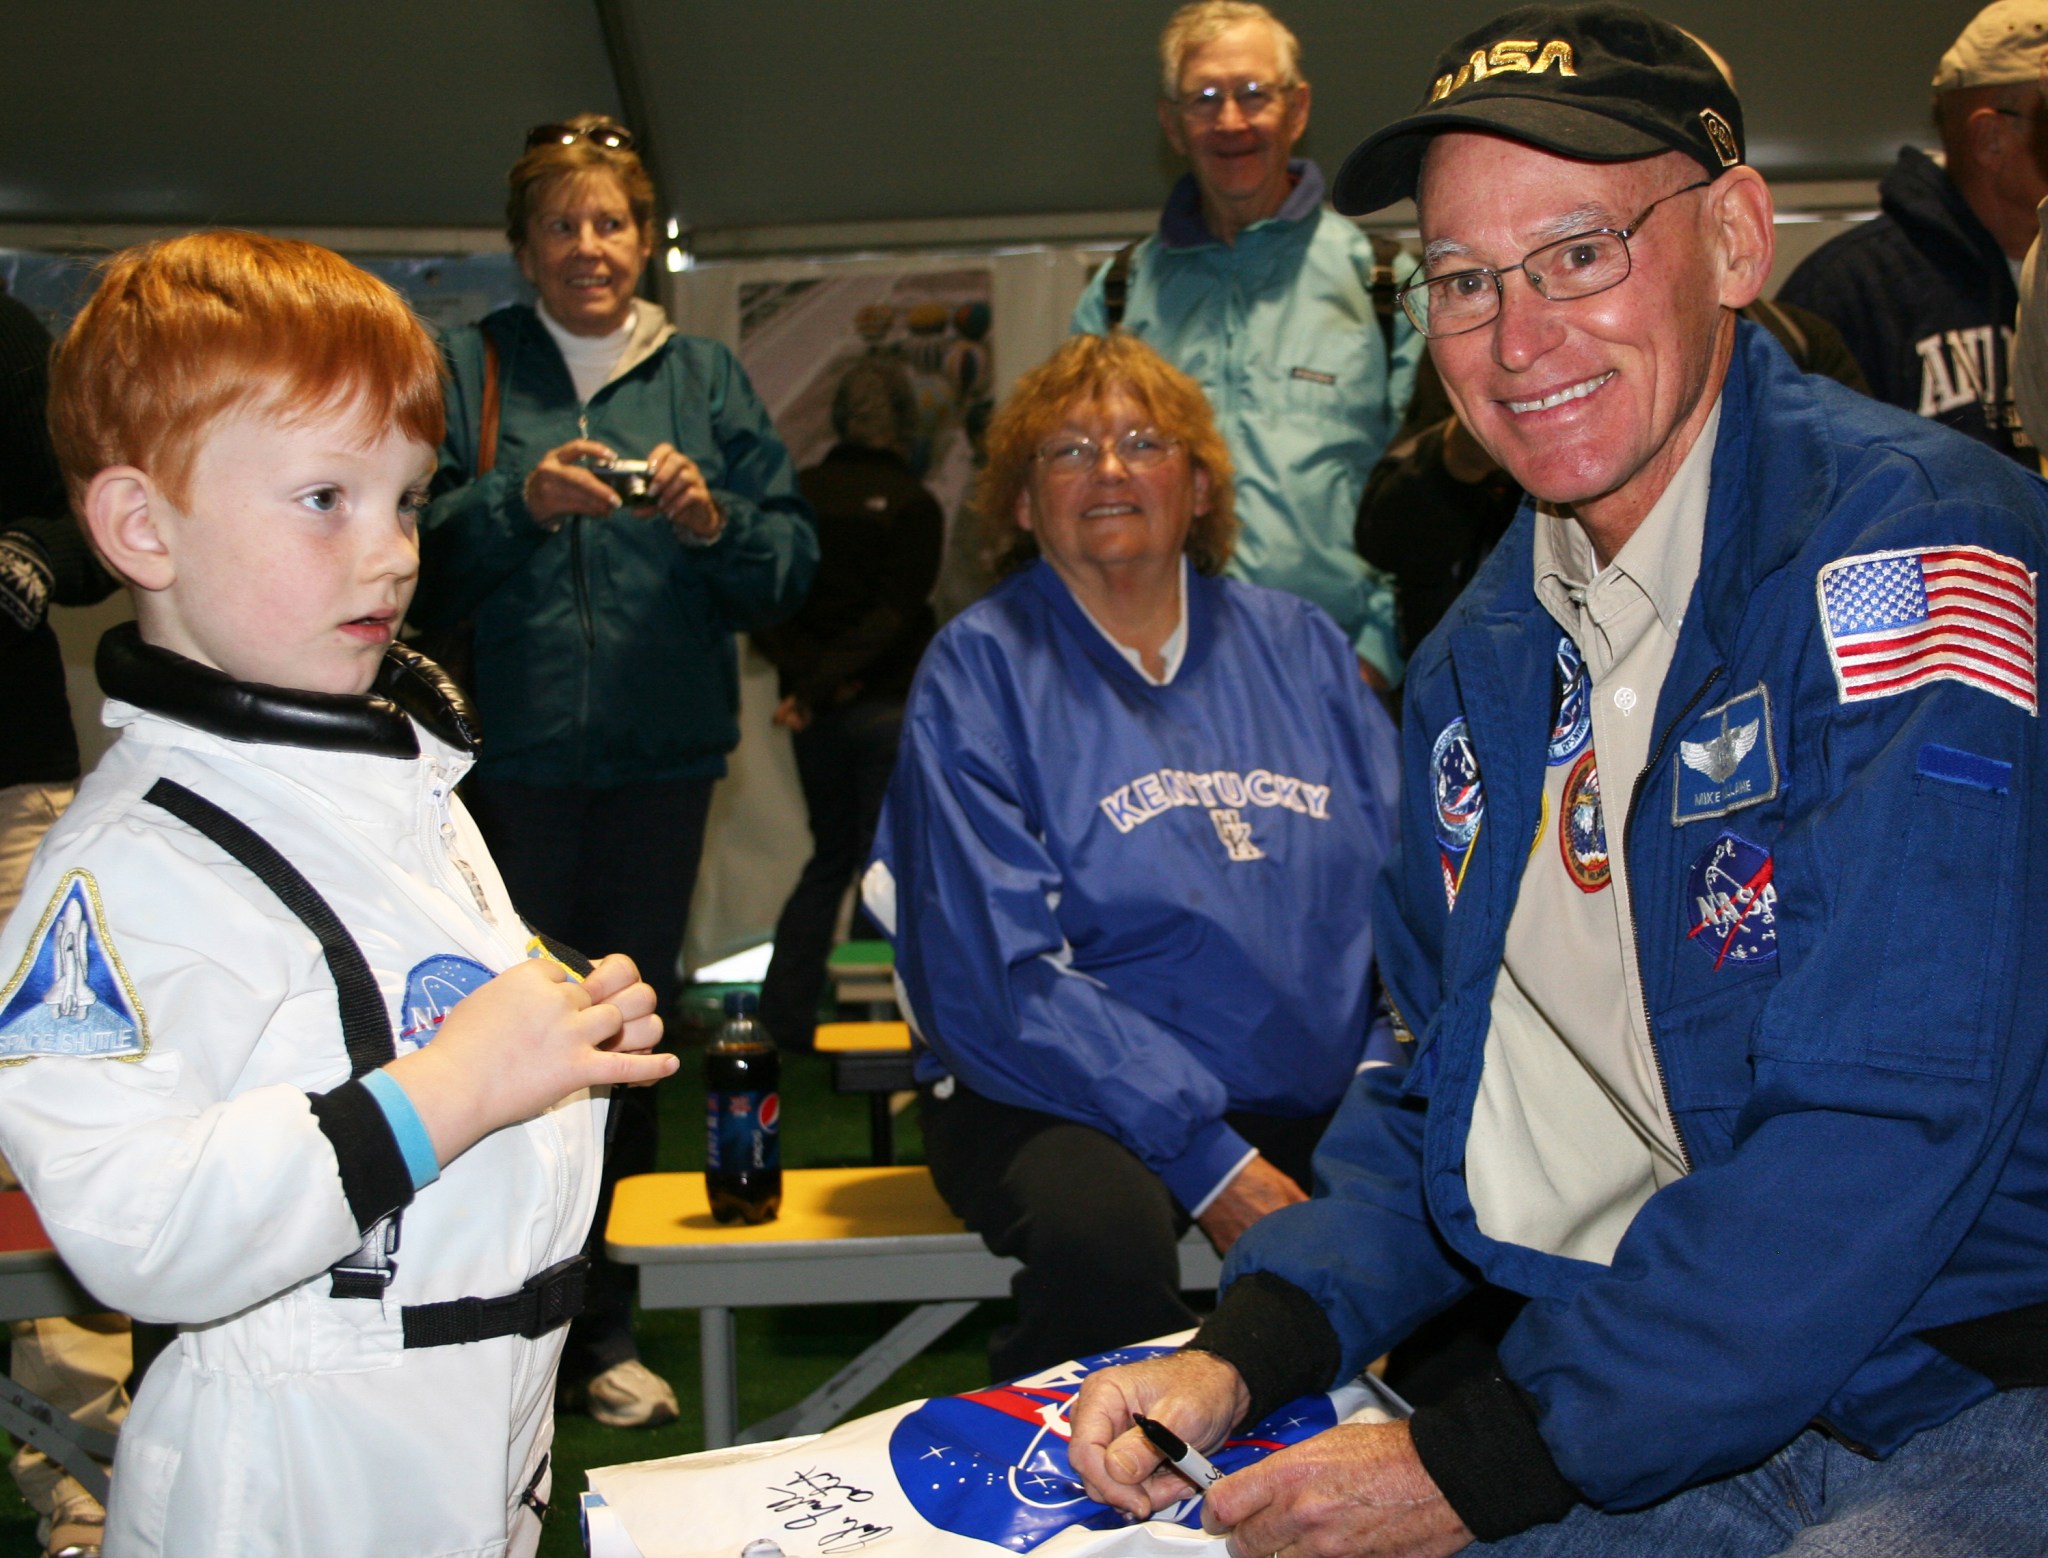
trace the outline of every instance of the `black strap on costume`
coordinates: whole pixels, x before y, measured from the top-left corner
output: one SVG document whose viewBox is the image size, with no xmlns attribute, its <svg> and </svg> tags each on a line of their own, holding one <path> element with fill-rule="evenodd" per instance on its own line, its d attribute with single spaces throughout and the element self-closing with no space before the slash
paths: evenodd
<svg viewBox="0 0 2048 1558">
<path fill-rule="evenodd" d="M 590 1258 L 580 1253 L 534 1275 L 514 1293 L 491 1299 L 469 1297 L 438 1303 L 405 1306 L 402 1311 L 404 1346 L 408 1349 L 470 1343 L 510 1335 L 536 1339 L 570 1320 L 582 1310 Z"/>
<path fill-rule="evenodd" d="M 297 917 L 318 940 L 336 986 L 352 1081 L 396 1058 L 395 1045 L 381 992 L 359 947 L 318 891 L 266 840 L 218 806 L 172 780 L 159 777 L 143 798 L 193 827 L 247 869 Z"/>
<path fill-rule="evenodd" d="M 1105 334 L 1119 327 L 1127 309 L 1129 286 L 1137 243 L 1133 242 L 1123 247 L 1113 258 L 1104 276 Z"/>
<path fill-rule="evenodd" d="M 143 798 L 189 825 L 249 871 L 312 932 L 321 947 L 335 984 L 352 1081 L 396 1058 L 395 1044 L 381 993 L 360 947 L 316 888 L 265 839 L 217 805 L 171 779 L 159 777 Z M 588 1257 L 580 1253 L 529 1278 L 517 1292 L 492 1299 L 469 1297 L 433 1304 L 404 1306 L 401 1312 L 405 1348 L 452 1345 L 512 1334 L 535 1338 L 572 1319 L 583 1307 Z M 358 1250 L 331 1268 L 331 1298 L 380 1300 L 396 1270 L 401 1214 L 396 1213 L 370 1228 Z M 567 964 L 591 965 L 573 950 L 548 941 L 548 949 Z"/>
</svg>

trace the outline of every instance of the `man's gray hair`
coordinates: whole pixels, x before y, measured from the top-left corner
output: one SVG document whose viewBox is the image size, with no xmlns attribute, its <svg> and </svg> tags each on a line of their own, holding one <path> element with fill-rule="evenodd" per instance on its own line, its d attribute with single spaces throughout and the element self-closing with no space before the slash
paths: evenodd
<svg viewBox="0 0 2048 1558">
<path fill-rule="evenodd" d="M 907 370 L 899 360 L 873 356 L 857 360 L 843 375 L 834 394 L 831 416 L 835 433 L 841 441 L 870 448 L 906 452 L 915 438 L 917 413 L 915 393 Z"/>
<path fill-rule="evenodd" d="M 1246 22 L 1260 22 L 1269 27 L 1280 66 L 1281 80 L 1275 85 L 1292 86 L 1299 83 L 1300 46 L 1297 37 L 1263 5 L 1250 0 L 1193 0 L 1176 11 L 1160 36 L 1159 49 L 1162 72 L 1162 96 L 1170 102 L 1179 98 L 1181 70 L 1189 54 L 1208 44 L 1233 27 Z"/>
</svg>

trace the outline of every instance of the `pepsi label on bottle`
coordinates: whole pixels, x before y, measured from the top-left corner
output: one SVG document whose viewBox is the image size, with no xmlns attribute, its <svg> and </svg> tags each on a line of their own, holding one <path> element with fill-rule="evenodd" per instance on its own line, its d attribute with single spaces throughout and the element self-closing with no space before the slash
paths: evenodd
<svg viewBox="0 0 2048 1558">
<path fill-rule="evenodd" d="M 714 1218 L 720 1222 L 764 1223 L 777 1217 L 781 1196 L 779 1133 L 779 1052 L 757 1031 L 753 1018 L 758 999 L 752 992 L 736 991 L 726 994 L 727 1023 L 705 1053 L 707 1195 Z"/>
</svg>

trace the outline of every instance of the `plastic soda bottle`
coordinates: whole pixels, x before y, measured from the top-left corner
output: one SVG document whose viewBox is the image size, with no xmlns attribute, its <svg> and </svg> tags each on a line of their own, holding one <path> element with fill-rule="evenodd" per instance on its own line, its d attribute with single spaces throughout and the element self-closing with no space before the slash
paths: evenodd
<svg viewBox="0 0 2048 1558">
<path fill-rule="evenodd" d="M 759 998 L 751 991 L 729 991 L 723 999 L 727 1019 L 718 1037 L 704 1052 L 707 1138 L 706 1175 L 708 1198 L 714 1218 L 720 1222 L 764 1223 L 777 1217 L 782 1196 L 779 1139 L 779 1051 L 758 1031 L 754 1018 Z"/>
</svg>

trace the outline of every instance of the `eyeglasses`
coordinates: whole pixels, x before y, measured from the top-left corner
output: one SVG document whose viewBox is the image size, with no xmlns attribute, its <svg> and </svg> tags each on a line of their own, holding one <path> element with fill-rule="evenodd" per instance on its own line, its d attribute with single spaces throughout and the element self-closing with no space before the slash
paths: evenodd
<svg viewBox="0 0 2048 1558">
<path fill-rule="evenodd" d="M 1108 444 L 1083 436 L 1056 438 L 1035 451 L 1035 459 L 1045 466 L 1050 475 L 1061 478 L 1079 477 L 1095 471 L 1106 449 L 1114 449 L 1120 463 L 1129 471 L 1140 472 L 1157 468 L 1167 461 L 1180 444 L 1151 429 L 1134 429 L 1123 434 Z"/>
<path fill-rule="evenodd" d="M 1499 314 L 1504 298 L 1504 276 L 1519 269 L 1538 294 L 1553 303 L 1589 297 L 1617 286 L 1631 275 L 1632 263 L 1628 243 L 1660 204 L 1711 185 L 1711 178 L 1691 184 L 1653 201 L 1626 228 L 1593 230 L 1549 243 L 1529 252 L 1519 264 L 1499 269 L 1483 267 L 1456 272 L 1402 288 L 1396 295 L 1418 331 L 1432 339 L 1464 333 L 1485 326 Z"/>
<path fill-rule="evenodd" d="M 630 131 L 606 119 L 583 127 L 560 122 L 535 126 L 527 133 L 526 146 L 528 150 L 546 144 L 571 145 L 581 139 L 608 150 L 632 151 L 638 142 Z"/>
<path fill-rule="evenodd" d="M 1211 86 L 1179 96 L 1175 105 L 1186 118 L 1201 122 L 1211 122 L 1220 117 L 1225 101 L 1235 101 L 1244 120 L 1257 120 L 1278 105 L 1290 89 L 1289 85 L 1247 80 L 1224 86 Z"/>
</svg>

